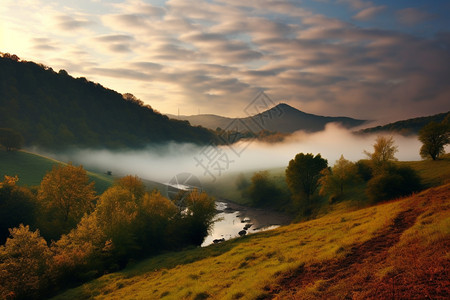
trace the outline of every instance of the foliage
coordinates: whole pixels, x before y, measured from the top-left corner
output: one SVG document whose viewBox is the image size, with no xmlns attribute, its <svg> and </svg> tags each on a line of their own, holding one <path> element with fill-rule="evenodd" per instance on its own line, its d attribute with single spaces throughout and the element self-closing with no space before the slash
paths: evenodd
<svg viewBox="0 0 450 300">
<path fill-rule="evenodd" d="M 136 242 L 136 223 L 135 221 L 138 214 L 138 205 L 136 201 L 136 197 L 127 190 L 119 186 L 113 186 L 103 193 L 98 201 L 95 213 L 99 227 L 104 233 L 106 237 L 112 241 L 114 255 L 120 260 L 127 256 L 127 253 L 138 250 L 138 246 Z"/>
<path fill-rule="evenodd" d="M 335 165 L 331 169 L 327 168 L 322 170 L 322 176 L 319 181 L 320 186 L 321 184 L 320 194 L 324 195 L 327 194 L 331 194 L 330 199 L 333 200 L 342 197 L 344 194 L 344 188 L 356 182 L 360 179 L 356 165 L 350 161 L 345 159 L 343 155 L 341 155 L 340 159 L 336 161 Z"/>
<path fill-rule="evenodd" d="M 371 179 L 373 175 L 372 173 L 372 169 L 371 162 L 368 160 L 360 160 L 355 163 L 355 165 L 357 169 L 359 177 L 365 181 L 367 181 Z"/>
<path fill-rule="evenodd" d="M 7 152 L 8 151 L 18 150 L 22 148 L 24 141 L 23 136 L 18 132 L 12 129 L 8 128 L 0 128 L 0 145 L 1 145 L 6 148 Z"/>
<path fill-rule="evenodd" d="M 255 172 L 251 179 L 251 184 L 248 188 L 247 193 L 250 199 L 253 206 L 261 207 L 264 206 L 275 206 L 276 203 L 282 200 L 283 196 L 283 192 L 270 180 L 268 171 Z"/>
<path fill-rule="evenodd" d="M 11 298 L 22 299 L 34 299 L 39 297 L 39 292 L 45 289 L 48 285 L 51 279 L 52 263 L 52 255 L 45 240 L 39 235 L 39 231 L 30 231 L 29 226 L 25 226 L 21 224 L 19 227 L 10 230 L 11 238 L 8 238 L 5 245 L 0 247 L 0 298 L 5 299 Z"/>
<path fill-rule="evenodd" d="M 216 213 L 215 204 L 215 200 L 211 197 L 205 192 L 201 192 L 195 189 L 188 194 L 187 199 L 187 209 L 185 219 L 186 217 L 188 232 L 189 240 L 189 244 L 201 245 L 204 239 L 207 235 L 211 228 L 214 222 L 213 218 Z"/>
<path fill-rule="evenodd" d="M 377 133 L 377 134 L 385 132 L 398 133 L 404 135 L 413 135 L 418 134 L 421 129 L 426 125 L 431 122 L 435 122 L 439 123 L 450 116 L 450 111 L 445 113 L 437 114 L 432 116 L 422 117 L 415 118 L 396 122 L 381 126 L 374 127 L 361 130 L 360 133 L 372 134 Z"/>
<path fill-rule="evenodd" d="M 399 278 L 395 283 L 395 296 L 401 299 L 429 298 L 434 299 L 446 298 L 437 293 L 449 292 L 448 276 L 435 276 L 448 274 L 449 265 L 448 254 L 450 245 L 449 218 L 449 200 L 450 185 L 429 190 L 409 198 L 351 211 L 337 211 L 315 220 L 294 224 L 205 247 L 193 248 L 178 252 L 168 252 L 148 259 L 114 274 L 109 274 L 57 296 L 54 300 L 103 298 L 122 299 L 159 299 L 163 297 L 173 299 L 194 299 L 198 294 L 206 292 L 216 299 L 256 299 L 265 292 L 272 298 L 283 299 L 344 299 L 349 295 L 363 299 L 390 299 L 393 294 L 393 278 Z M 285 287 L 284 282 L 306 275 L 307 283 Z M 405 210 L 418 219 L 409 224 L 403 218 Z M 391 233 L 399 225 L 407 223 L 403 230 L 396 236 Z M 327 272 L 328 265 L 339 264 L 341 268 Z M 370 247 L 376 240 L 381 241 L 376 247 Z"/>
<path fill-rule="evenodd" d="M 216 139 L 216 135 L 211 131 L 201 127 L 192 127 L 187 121 L 172 120 L 138 101 L 127 95 L 123 95 L 83 78 L 73 78 L 64 71 L 58 73 L 47 67 L 32 62 L 18 61 L 0 57 L 0 123 L 0 127 L 7 127 L 23 134 L 27 146 L 37 146 L 50 149 L 63 149 L 75 145 L 80 147 L 99 148 L 129 148 L 144 147 L 152 143 L 168 142 L 174 140 L 181 142 L 190 142 L 200 144 L 205 144 Z"/>
<path fill-rule="evenodd" d="M 57 239 L 61 234 L 68 233 L 81 219 L 83 215 L 93 210 L 94 206 L 94 202 L 97 198 L 94 187 L 94 182 L 90 182 L 86 172 L 82 166 L 77 167 L 71 164 L 64 166 L 54 166 L 52 170 L 46 174 L 41 183 L 38 193 L 38 199 L 42 214 L 39 221 L 40 228 L 46 238 Z"/>
<path fill-rule="evenodd" d="M 327 160 L 322 158 L 320 154 L 314 155 L 309 153 L 307 154 L 299 153 L 290 162 L 285 172 L 287 184 L 293 195 L 303 198 L 309 206 L 310 204 L 310 198 L 315 192 L 318 186 L 318 181 L 321 176 L 321 171 L 326 168 L 328 164 Z"/>
<path fill-rule="evenodd" d="M 3 244 L 9 235 L 9 228 L 17 227 L 20 223 L 27 224 L 34 224 L 35 220 L 35 211 L 36 207 L 35 196 L 29 189 L 17 186 L 16 183 L 19 179 L 16 175 L 15 177 L 5 175 L 4 181 L 0 183 L 0 244 Z"/>
<path fill-rule="evenodd" d="M 444 123 L 439 123 L 431 122 L 422 128 L 419 132 L 418 138 L 423 144 L 420 150 L 420 154 L 422 158 L 426 158 L 430 157 L 435 160 L 441 157 L 445 152 L 444 146 L 450 143 L 450 124 Z"/>
<path fill-rule="evenodd" d="M 367 189 L 367 194 L 370 200 L 375 201 L 387 200 L 409 195 L 420 190 L 422 188 L 420 178 L 414 170 L 407 166 L 401 166 L 391 165 L 368 182 Z"/>
<path fill-rule="evenodd" d="M 398 147 L 394 145 L 394 140 L 392 136 L 388 137 L 384 136 L 378 136 L 374 145 L 373 144 L 374 152 L 372 153 L 365 151 L 365 154 L 371 159 L 373 169 L 375 173 L 382 172 L 382 169 L 389 165 L 390 162 L 398 160 L 395 157 L 395 153 L 398 152 Z"/>
</svg>

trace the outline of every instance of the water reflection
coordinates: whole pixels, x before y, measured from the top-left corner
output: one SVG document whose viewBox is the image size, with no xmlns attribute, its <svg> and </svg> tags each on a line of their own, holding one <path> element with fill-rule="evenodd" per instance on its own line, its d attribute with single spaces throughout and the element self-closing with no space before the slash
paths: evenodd
<svg viewBox="0 0 450 300">
<path fill-rule="evenodd" d="M 259 219 L 256 215 L 250 219 L 247 215 L 247 211 L 236 211 L 229 208 L 227 203 L 221 202 L 216 202 L 216 208 L 218 212 L 214 218 L 219 221 L 214 223 L 211 233 L 207 236 L 201 246 L 203 247 L 212 244 L 214 240 L 228 240 L 240 236 L 240 232 L 246 228 L 246 234 L 249 234 L 257 232 L 276 228 L 281 225 L 270 224 L 266 224 L 265 220 Z"/>
</svg>

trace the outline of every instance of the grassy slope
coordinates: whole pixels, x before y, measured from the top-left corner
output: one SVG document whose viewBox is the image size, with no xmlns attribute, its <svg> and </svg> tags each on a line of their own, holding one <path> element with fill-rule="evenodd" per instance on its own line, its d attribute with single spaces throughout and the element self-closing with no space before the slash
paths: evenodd
<svg viewBox="0 0 450 300">
<path fill-rule="evenodd" d="M 2 181 L 4 175 L 14 176 L 18 175 L 20 185 L 29 186 L 38 186 L 46 173 L 51 170 L 53 166 L 65 163 L 33 153 L 25 151 L 9 152 L 0 149 L 0 176 Z M 109 187 L 112 183 L 112 178 L 108 176 L 96 173 L 88 172 L 90 180 L 95 181 L 95 186 L 98 193 L 101 193 Z"/>
<path fill-rule="evenodd" d="M 450 266 L 450 183 L 410 197 L 351 212 L 336 211 L 322 218 L 236 239 L 220 244 L 157 256 L 117 273 L 110 274 L 59 295 L 56 299 L 204 299 L 208 296 L 213 299 L 299 299 L 318 298 L 322 299 L 363 298 L 422 298 L 426 296 L 436 299 L 450 292 L 448 282 Z"/>
</svg>

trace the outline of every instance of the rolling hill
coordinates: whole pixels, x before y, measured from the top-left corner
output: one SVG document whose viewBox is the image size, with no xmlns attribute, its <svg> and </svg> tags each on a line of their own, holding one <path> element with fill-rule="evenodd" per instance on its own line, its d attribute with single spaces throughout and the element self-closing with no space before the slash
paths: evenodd
<svg viewBox="0 0 450 300">
<path fill-rule="evenodd" d="M 285 103 L 281 103 L 263 112 L 244 118 L 229 118 L 210 114 L 206 114 L 187 116 L 181 116 L 169 115 L 170 118 L 189 121 L 192 125 L 197 126 L 199 125 L 210 129 L 215 130 L 219 127 L 225 130 L 235 130 L 241 132 L 251 131 L 256 133 L 262 130 L 266 130 L 274 132 L 291 133 L 301 130 L 308 132 L 315 132 L 323 130 L 328 123 L 338 123 L 347 128 L 352 128 L 363 124 L 367 121 L 343 117 L 329 117 L 316 115 L 303 112 Z"/>
<path fill-rule="evenodd" d="M 57 72 L 53 71 L 50 67 L 32 62 L 15 60 L 10 58 L 0 57 L 0 128 L 11 128 L 24 136 L 26 146 L 37 146 L 49 149 L 63 149 L 72 146 L 95 148 L 135 148 L 169 141 L 186 142 L 205 144 L 215 139 L 215 134 L 204 128 L 190 126 L 188 122 L 175 120 L 171 120 L 166 116 L 159 113 L 143 103 L 130 94 L 123 95 L 83 78 L 73 78 L 64 69 Z"/>
<path fill-rule="evenodd" d="M 59 295 L 53 299 L 350 299 L 416 299 L 420 298 L 445 299 L 450 293 L 448 282 L 450 243 L 450 183 L 409 197 L 350 212 L 336 211 L 321 218 L 239 238 L 215 245 L 156 256 L 119 272 L 105 275 L 93 281 Z"/>
<path fill-rule="evenodd" d="M 36 186 L 40 184 L 45 174 L 51 170 L 56 165 L 66 163 L 40 155 L 26 151 L 7 152 L 0 149 L 0 181 L 2 181 L 4 175 L 13 176 L 18 176 L 19 180 L 18 184 L 24 186 Z M 95 181 L 95 186 L 97 193 L 101 194 L 109 187 L 112 185 L 113 179 L 112 177 L 94 172 L 87 171 L 88 175 L 91 181 Z"/>
<path fill-rule="evenodd" d="M 415 118 L 400 121 L 380 126 L 372 127 L 361 130 L 357 133 L 379 133 L 383 132 L 394 133 L 398 133 L 404 135 L 410 135 L 417 134 L 421 128 L 431 122 L 435 122 L 440 123 L 445 119 L 450 120 L 450 111 L 445 113 L 437 114 L 437 115 Z"/>
</svg>

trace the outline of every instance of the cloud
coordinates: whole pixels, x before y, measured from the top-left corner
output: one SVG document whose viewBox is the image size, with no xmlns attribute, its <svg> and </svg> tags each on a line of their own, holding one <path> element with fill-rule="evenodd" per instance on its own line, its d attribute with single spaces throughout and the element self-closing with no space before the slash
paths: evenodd
<svg viewBox="0 0 450 300">
<path fill-rule="evenodd" d="M 413 8 L 409 7 L 411 8 L 407 8 L 397 11 L 396 15 L 399 22 L 402 24 L 409 26 L 417 25 L 426 21 L 432 20 L 435 16 L 423 10 L 420 10 L 416 8 Z"/>
<path fill-rule="evenodd" d="M 383 5 L 381 6 L 376 6 L 367 8 L 362 10 L 356 14 L 353 18 L 354 19 L 361 21 L 366 21 L 372 19 L 381 12 L 385 10 L 386 8 L 387 7 Z"/>
<path fill-rule="evenodd" d="M 56 25 L 60 30 L 69 31 L 77 30 L 86 28 L 95 24 L 92 20 L 90 20 L 87 18 L 82 16 L 60 15 L 61 16 L 56 16 Z"/>
</svg>

